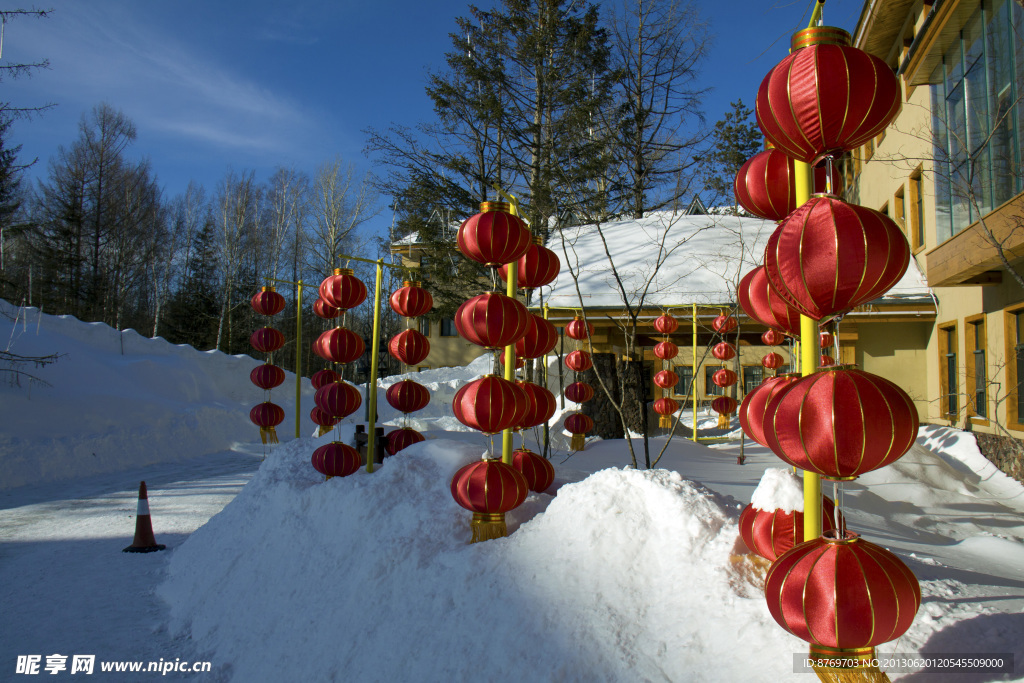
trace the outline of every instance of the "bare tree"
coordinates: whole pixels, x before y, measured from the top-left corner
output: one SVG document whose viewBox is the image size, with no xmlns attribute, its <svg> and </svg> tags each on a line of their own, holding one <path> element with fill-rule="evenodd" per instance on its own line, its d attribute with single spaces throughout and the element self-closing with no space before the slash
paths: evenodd
<svg viewBox="0 0 1024 683">
<path fill-rule="evenodd" d="M 376 196 L 365 178 L 357 177 L 354 164 L 343 166 L 341 158 L 337 157 L 320 165 L 314 178 L 310 194 L 309 210 L 311 225 L 311 238 L 315 246 L 309 253 L 309 264 L 314 273 L 327 274 L 337 265 L 336 256 L 347 246 L 346 242 L 357 227 L 377 214 Z"/>
<path fill-rule="evenodd" d="M 252 246 L 250 236 L 254 234 L 258 216 L 261 191 L 255 183 L 253 171 L 244 171 L 239 175 L 229 169 L 221 182 L 215 202 L 215 219 L 219 235 L 219 253 L 222 271 L 221 308 L 218 325 L 216 348 L 220 349 L 226 333 L 227 351 L 231 353 L 232 323 L 232 313 L 236 305 L 234 295 L 243 262 Z"/>
</svg>

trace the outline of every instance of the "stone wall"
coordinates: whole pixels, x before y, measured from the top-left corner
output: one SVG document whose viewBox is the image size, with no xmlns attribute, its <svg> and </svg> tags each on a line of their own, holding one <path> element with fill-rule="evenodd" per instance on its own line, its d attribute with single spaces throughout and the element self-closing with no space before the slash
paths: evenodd
<svg viewBox="0 0 1024 683">
<path fill-rule="evenodd" d="M 979 448 L 983 455 L 997 466 L 1002 471 L 1020 482 L 1024 483 L 1024 441 L 1007 436 L 973 432 Z"/>
</svg>

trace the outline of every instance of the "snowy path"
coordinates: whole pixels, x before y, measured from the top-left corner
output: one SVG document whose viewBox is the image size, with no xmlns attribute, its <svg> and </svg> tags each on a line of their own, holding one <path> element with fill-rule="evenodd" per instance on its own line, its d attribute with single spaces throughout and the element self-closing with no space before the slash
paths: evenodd
<svg viewBox="0 0 1024 683">
<path fill-rule="evenodd" d="M 171 552 L 233 498 L 260 466 L 259 445 L 248 452 L 222 452 L 187 461 L 151 466 L 144 469 L 95 476 L 76 481 L 0 492 L 0 647 L 0 681 L 13 679 L 17 655 L 41 655 L 44 667 L 47 655 L 95 654 L 97 671 L 88 680 L 129 680 L 130 674 L 99 673 L 99 661 L 193 659 L 191 642 L 172 639 L 165 630 L 167 606 L 154 595 L 153 589 L 162 580 Z M 138 483 L 146 479 L 157 542 L 169 546 L 166 552 L 143 554 L 121 553 L 122 548 L 130 544 L 134 531 Z M 159 674 L 142 674 L 145 680 Z"/>
</svg>

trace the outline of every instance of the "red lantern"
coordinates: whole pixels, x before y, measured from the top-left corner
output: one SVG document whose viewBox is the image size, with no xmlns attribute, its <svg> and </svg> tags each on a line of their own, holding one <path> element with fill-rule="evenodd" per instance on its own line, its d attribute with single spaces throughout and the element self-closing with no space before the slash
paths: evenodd
<svg viewBox="0 0 1024 683">
<path fill-rule="evenodd" d="M 844 202 L 835 196 L 815 195 L 787 218 L 771 236 L 766 247 L 764 269 L 771 287 L 792 308 L 819 321 L 873 300 L 881 296 L 899 281 L 908 268 L 910 253 L 909 245 L 900 228 L 887 216 L 875 210 Z"/>
<path fill-rule="evenodd" d="M 404 281 L 403 286 L 392 294 L 389 300 L 391 308 L 399 315 L 412 318 L 421 316 L 429 312 L 433 306 L 433 300 L 431 294 L 417 283 L 409 281 Z"/>
<path fill-rule="evenodd" d="M 457 391 L 453 400 L 453 411 L 457 419 L 467 426 L 487 434 L 494 434 L 519 424 L 527 412 L 529 399 L 525 391 L 514 383 L 494 375 L 487 375 L 465 385 Z"/>
<path fill-rule="evenodd" d="M 519 429 L 528 429 L 546 423 L 553 415 L 557 407 L 555 398 L 551 392 L 543 387 L 531 382 L 516 382 L 517 386 L 524 391 L 527 397 L 527 409 L 518 424 L 513 427 Z"/>
<path fill-rule="evenodd" d="M 560 262 L 557 255 L 549 249 L 537 243 L 530 245 L 525 254 L 517 260 L 517 281 L 519 289 L 531 289 L 547 285 L 554 281 L 560 270 Z M 504 264 L 499 267 L 499 273 L 503 280 L 507 280 L 508 264 Z"/>
<path fill-rule="evenodd" d="M 653 325 L 656 331 L 662 334 L 668 335 L 675 331 L 679 327 L 677 320 L 672 316 L 665 314 L 655 319 Z"/>
<path fill-rule="evenodd" d="M 774 346 L 782 344 L 785 340 L 785 335 L 779 331 L 774 329 L 770 329 L 763 333 L 761 339 L 764 344 L 770 346 Z"/>
<path fill-rule="evenodd" d="M 721 342 L 712 347 L 712 354 L 716 359 L 724 361 L 734 358 L 736 355 L 736 349 L 730 344 L 726 342 Z"/>
<path fill-rule="evenodd" d="M 285 306 L 285 299 L 271 287 L 262 287 L 260 292 L 254 295 L 251 300 L 251 306 L 257 313 L 266 316 L 273 316 L 281 312 Z"/>
<path fill-rule="evenodd" d="M 662 360 L 670 360 L 674 358 L 678 355 L 678 348 L 674 343 L 667 341 L 658 342 L 654 347 L 653 352 L 655 356 Z"/>
<path fill-rule="evenodd" d="M 313 423 L 324 428 L 330 428 L 337 424 L 342 419 L 329 414 L 325 411 L 315 405 L 311 410 L 310 414 L 310 418 Z"/>
<path fill-rule="evenodd" d="M 738 378 L 735 372 L 725 368 L 723 368 L 714 372 L 712 378 L 715 384 L 720 387 L 726 387 L 731 386 L 737 382 Z"/>
<path fill-rule="evenodd" d="M 573 320 L 568 323 L 565 328 L 566 335 L 575 340 L 585 340 L 593 336 L 595 329 L 592 323 L 587 322 L 580 316 L 575 316 Z"/>
<path fill-rule="evenodd" d="M 804 515 L 802 511 L 762 510 L 751 505 L 746 506 L 740 515 L 739 526 L 740 535 L 746 545 L 752 552 L 773 562 L 787 551 L 804 541 L 803 523 Z M 822 496 L 822 529 L 825 533 L 836 530 L 834 502 L 826 496 Z"/>
<path fill-rule="evenodd" d="M 366 299 L 367 291 L 363 282 L 354 276 L 354 270 L 346 268 L 336 268 L 332 276 L 327 277 L 321 284 L 319 288 L 319 295 L 327 305 L 344 311 L 356 307 Z"/>
<path fill-rule="evenodd" d="M 555 477 L 555 471 L 553 466 L 548 460 L 525 448 L 521 448 L 514 451 L 512 457 L 512 467 L 521 473 L 527 481 L 528 488 L 536 492 L 542 492 L 551 486 Z"/>
<path fill-rule="evenodd" d="M 887 380 L 849 366 L 839 366 L 803 378 L 769 404 L 766 410 L 765 438 L 767 446 L 787 463 L 830 479 L 847 480 L 894 462 L 909 450 L 917 436 L 919 421 L 917 410 L 912 400 L 901 388 Z"/>
<path fill-rule="evenodd" d="M 263 402 L 253 407 L 250 412 L 250 420 L 260 428 L 261 441 L 265 444 L 270 443 L 278 443 L 275 427 L 284 421 L 284 410 L 279 406 L 270 402 Z"/>
<path fill-rule="evenodd" d="M 660 415 L 669 415 L 673 414 L 679 410 L 679 403 L 671 398 L 661 398 L 653 402 L 654 412 Z"/>
<path fill-rule="evenodd" d="M 756 121 L 767 139 L 782 152 L 797 160 L 809 163 L 824 153 L 838 154 L 861 146 L 879 134 L 898 114 L 901 108 L 901 90 L 898 80 L 884 60 L 850 46 L 850 35 L 838 28 L 819 26 L 800 31 L 793 36 L 791 53 L 767 74 L 760 85 L 756 102 Z"/>
<path fill-rule="evenodd" d="M 724 335 L 725 334 L 734 331 L 738 325 L 737 321 L 732 317 L 728 315 L 718 315 L 712 322 L 712 328 L 717 332 Z"/>
<path fill-rule="evenodd" d="M 281 332 L 275 329 L 267 327 L 257 329 L 253 332 L 250 338 L 250 344 L 258 351 L 266 353 L 270 353 L 279 349 L 284 345 L 285 339 Z"/>
<path fill-rule="evenodd" d="M 784 362 L 783 358 L 780 354 L 772 352 L 764 356 L 761 361 L 762 366 L 767 369 L 776 369 L 782 366 Z"/>
<path fill-rule="evenodd" d="M 834 342 L 834 336 L 830 333 L 826 332 L 822 332 L 819 336 L 819 343 L 821 349 L 826 349 L 833 346 Z"/>
<path fill-rule="evenodd" d="M 575 435 L 583 435 L 592 430 L 594 426 L 593 419 L 583 413 L 573 413 L 567 417 L 564 424 L 566 430 Z"/>
<path fill-rule="evenodd" d="M 525 359 L 515 356 L 514 361 L 514 368 L 519 369 L 525 367 Z M 496 354 L 501 365 L 504 366 L 505 364 L 505 354 L 503 350 L 496 352 Z"/>
<path fill-rule="evenodd" d="M 461 305 L 455 315 L 454 322 L 460 336 L 474 344 L 491 349 L 503 348 L 514 343 L 525 336 L 530 316 L 524 305 L 516 300 L 496 292 L 487 292 L 467 300 Z"/>
<path fill-rule="evenodd" d="M 719 396 L 712 401 L 712 409 L 717 413 L 721 415 L 730 415 L 736 411 L 737 403 L 734 398 L 727 396 Z"/>
<path fill-rule="evenodd" d="M 747 160 L 740 169 L 734 180 L 734 189 L 737 202 L 749 212 L 757 216 L 771 220 L 781 221 L 796 208 L 795 161 L 778 149 L 770 149 L 759 153 Z M 827 191 L 825 164 L 819 163 L 814 169 L 814 185 L 817 192 Z M 840 186 L 841 179 L 838 169 L 838 165 L 834 165 L 832 171 L 832 187 L 836 192 Z"/>
<path fill-rule="evenodd" d="M 590 354 L 585 351 L 579 350 L 575 350 L 566 355 L 564 363 L 568 368 L 577 372 L 582 372 L 590 369 L 593 365 Z"/>
<path fill-rule="evenodd" d="M 424 442 L 426 437 L 414 429 L 404 428 L 390 431 L 386 437 L 385 450 L 390 455 L 394 455 L 415 443 Z"/>
<path fill-rule="evenodd" d="M 408 329 L 394 336 L 388 344 L 389 353 L 406 365 L 414 366 L 426 359 L 430 352 L 430 345 L 428 339 L 419 331 L 412 329 Z"/>
<path fill-rule="evenodd" d="M 530 314 L 525 335 L 515 343 L 515 352 L 517 356 L 530 359 L 538 358 L 550 352 L 557 345 L 558 337 L 556 329 L 552 323 L 542 317 L 535 314 Z"/>
<path fill-rule="evenodd" d="M 762 265 L 748 272 L 741 280 L 737 292 L 741 307 L 750 318 L 764 325 L 780 330 L 792 336 L 799 337 L 801 333 L 800 314 L 786 303 L 770 286 Z"/>
<path fill-rule="evenodd" d="M 362 397 L 358 388 L 346 382 L 338 381 L 324 386 L 316 391 L 314 398 L 315 405 L 330 415 L 340 418 L 344 418 L 358 410 L 362 403 Z"/>
<path fill-rule="evenodd" d="M 835 359 L 830 355 L 826 354 L 822 354 L 819 359 L 819 367 L 824 368 L 830 367 L 835 365 L 836 363 Z"/>
<path fill-rule="evenodd" d="M 490 267 L 495 267 L 515 261 L 525 254 L 532 242 L 530 233 L 524 221 L 508 212 L 509 205 L 501 202 L 484 202 L 480 204 L 480 212 L 463 222 L 457 234 L 458 248 L 467 258 Z"/>
<path fill-rule="evenodd" d="M 911 571 L 896 555 L 849 532 L 841 536 L 833 532 L 828 536 L 817 538 L 796 546 L 776 560 L 768 570 L 765 580 L 765 597 L 772 616 L 784 629 L 810 643 L 812 655 L 837 656 L 848 658 L 870 653 L 857 652 L 900 637 L 909 629 L 919 608 L 921 597 L 919 583 Z"/>
<path fill-rule="evenodd" d="M 595 392 L 591 385 L 585 382 L 574 382 L 565 388 L 564 393 L 566 399 L 575 403 L 584 403 L 594 398 Z"/>
<path fill-rule="evenodd" d="M 314 314 L 323 319 L 333 319 L 338 317 L 341 313 L 341 309 L 336 308 L 326 303 L 323 299 L 318 297 L 314 302 L 313 307 Z"/>
<path fill-rule="evenodd" d="M 350 363 L 360 358 L 365 351 L 365 344 L 362 338 L 350 330 L 341 327 L 337 327 L 323 332 L 313 344 L 313 349 L 316 354 L 328 361 L 339 363 Z"/>
<path fill-rule="evenodd" d="M 313 468 L 328 477 L 343 477 L 348 476 L 358 471 L 361 465 L 361 457 L 357 450 L 346 444 L 338 442 L 332 442 L 315 449 L 311 459 Z"/>
<path fill-rule="evenodd" d="M 745 396 L 739 410 L 739 420 L 742 428 L 746 435 L 761 445 L 766 445 L 765 434 L 765 420 L 774 418 L 774 413 L 768 414 L 767 407 L 773 398 L 788 390 L 793 384 L 802 378 L 797 374 L 788 374 L 766 379 L 762 384 L 756 387 Z"/>
<path fill-rule="evenodd" d="M 656 386 L 665 389 L 671 388 L 677 385 L 679 379 L 677 374 L 670 370 L 661 370 L 655 374 L 653 380 Z"/>
<path fill-rule="evenodd" d="M 386 400 L 393 408 L 403 413 L 409 413 L 421 410 L 430 403 L 430 392 L 424 386 L 412 380 L 406 379 L 390 386 L 386 392 Z"/>
<path fill-rule="evenodd" d="M 319 389 L 327 384 L 341 380 L 339 373 L 329 369 L 325 369 L 316 372 L 311 377 L 311 382 L 314 389 Z"/>
<path fill-rule="evenodd" d="M 264 364 L 258 366 L 251 371 L 250 378 L 255 385 L 263 389 L 268 390 L 281 385 L 285 379 L 285 372 L 281 368 L 271 364 Z"/>
<path fill-rule="evenodd" d="M 485 459 L 466 466 L 458 470 L 453 477 L 450 488 L 453 499 L 462 507 L 474 513 L 471 525 L 473 533 L 471 543 L 507 536 L 504 514 L 522 504 L 528 495 L 528 484 L 526 478 L 512 466 L 504 464 L 498 459 Z"/>
</svg>

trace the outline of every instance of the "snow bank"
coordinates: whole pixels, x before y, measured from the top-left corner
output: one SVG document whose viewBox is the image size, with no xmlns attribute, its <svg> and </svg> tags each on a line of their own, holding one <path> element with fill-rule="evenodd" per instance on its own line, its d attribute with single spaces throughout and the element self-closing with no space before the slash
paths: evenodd
<svg viewBox="0 0 1024 683">
<path fill-rule="evenodd" d="M 780 510 L 787 513 L 798 512 L 803 512 L 804 503 L 802 478 L 788 469 L 776 468 L 770 468 L 765 470 L 758 486 L 753 493 L 750 501 L 754 508 L 767 511 Z"/>
</svg>

